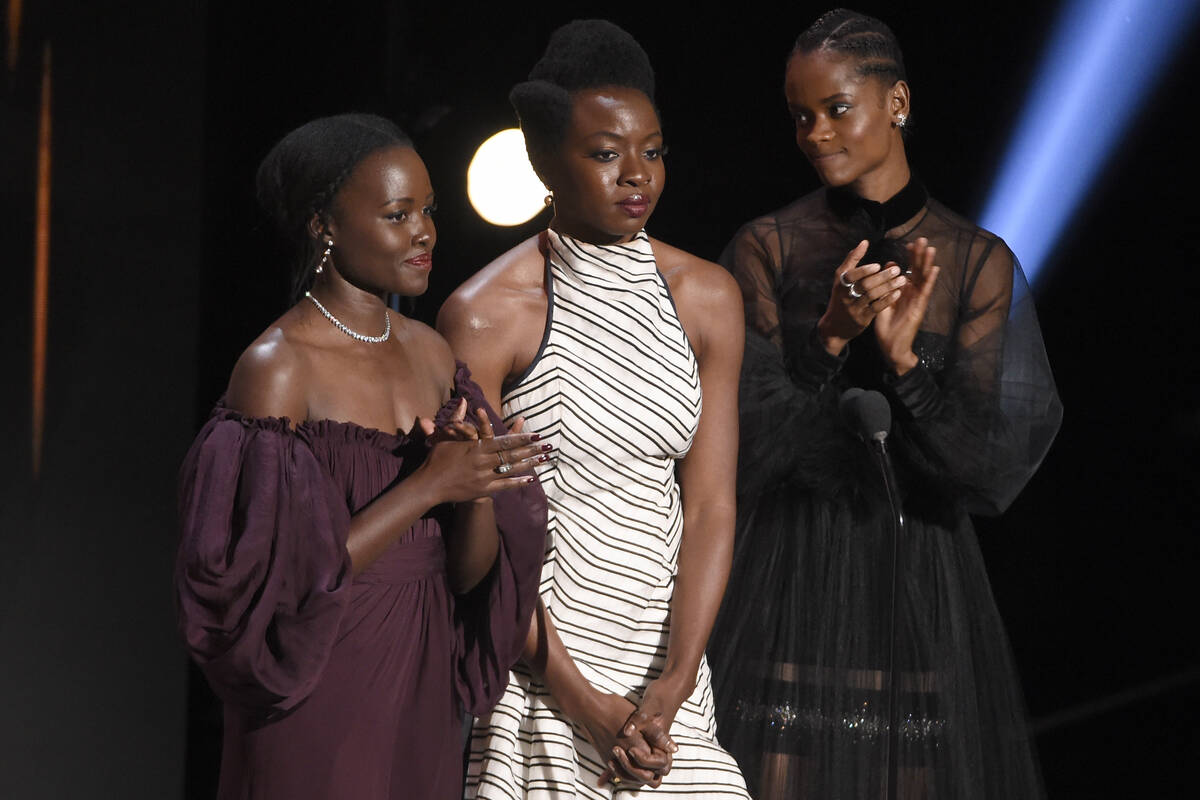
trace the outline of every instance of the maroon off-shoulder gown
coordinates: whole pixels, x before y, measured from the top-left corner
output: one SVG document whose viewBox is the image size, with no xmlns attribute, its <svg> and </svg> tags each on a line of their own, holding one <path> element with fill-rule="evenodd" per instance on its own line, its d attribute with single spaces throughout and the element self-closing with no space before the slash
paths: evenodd
<svg viewBox="0 0 1200 800">
<path fill-rule="evenodd" d="M 175 575 L 181 627 L 189 649 L 224 702 L 224 736 L 219 799 L 448 798 L 461 796 L 461 713 L 486 714 L 503 693 L 511 664 L 519 657 L 536 600 L 544 543 L 546 503 L 539 484 L 495 495 L 494 506 L 500 537 L 499 557 L 488 578 L 468 596 L 454 596 L 447 586 L 442 531 L 446 508 L 434 509 L 415 524 L 369 568 L 354 579 L 345 543 L 351 516 L 418 467 L 427 453 L 425 443 L 339 421 L 304 422 L 291 429 L 287 420 L 246 417 L 219 405 L 191 448 L 181 471 L 180 501 L 182 536 Z M 455 398 L 439 412 L 443 419 L 464 395 L 471 409 L 486 408 L 499 432 L 503 426 L 461 364 L 455 378 Z"/>
</svg>

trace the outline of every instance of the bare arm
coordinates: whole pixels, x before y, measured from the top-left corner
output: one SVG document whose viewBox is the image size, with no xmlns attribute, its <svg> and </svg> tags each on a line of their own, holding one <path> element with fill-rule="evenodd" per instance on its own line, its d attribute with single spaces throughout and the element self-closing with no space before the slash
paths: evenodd
<svg viewBox="0 0 1200 800">
<path fill-rule="evenodd" d="M 679 707 L 695 689 L 698 669 L 722 599 L 732 559 L 736 507 L 735 490 L 738 440 L 737 395 L 744 336 L 744 324 L 741 299 L 736 283 L 724 270 L 707 262 L 698 262 L 699 266 L 676 295 L 680 316 L 698 357 L 704 402 L 700 425 L 688 455 L 679 463 L 678 474 L 683 496 L 684 528 L 671 607 L 671 633 L 664 673 L 646 689 L 642 704 L 626 729 L 638 728 L 652 745 L 665 736 Z"/>
<path fill-rule="evenodd" d="M 573 720 L 582 719 L 595 711 L 597 694 L 568 654 L 543 603 L 539 600 L 521 658 L 530 668 L 534 674 L 541 678 L 554 697 L 563 713 Z M 614 726 L 614 731 L 624 720 L 623 716 Z M 631 702 L 625 716 L 633 709 Z"/>
</svg>

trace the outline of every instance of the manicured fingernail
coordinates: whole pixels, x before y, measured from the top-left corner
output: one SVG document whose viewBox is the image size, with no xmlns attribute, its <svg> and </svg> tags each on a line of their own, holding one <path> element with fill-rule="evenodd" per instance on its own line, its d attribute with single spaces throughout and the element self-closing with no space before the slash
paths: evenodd
<svg viewBox="0 0 1200 800">
<path fill-rule="evenodd" d="M 531 435 L 531 441 L 539 441 L 541 438 L 541 434 L 536 433 Z"/>
<path fill-rule="evenodd" d="M 546 462 L 550 460 L 551 456 L 547 454 L 542 455 L 538 456 L 537 460 L 540 464 Z"/>
<path fill-rule="evenodd" d="M 553 450 L 553 445 L 551 444 L 545 444 L 541 446 L 541 450 L 544 451 L 549 451 Z"/>
</svg>

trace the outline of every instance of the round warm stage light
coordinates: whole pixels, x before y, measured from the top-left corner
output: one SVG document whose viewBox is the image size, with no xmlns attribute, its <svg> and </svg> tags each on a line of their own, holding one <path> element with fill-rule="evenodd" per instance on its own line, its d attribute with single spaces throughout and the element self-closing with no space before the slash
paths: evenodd
<svg viewBox="0 0 1200 800">
<path fill-rule="evenodd" d="M 530 220 L 545 207 L 544 197 L 549 193 L 534 172 L 527 157 L 523 135 L 519 129 L 513 128 L 500 131 L 482 143 L 472 159 L 467 172 L 467 193 L 472 206 L 483 219 L 497 226 L 515 226 Z"/>
</svg>

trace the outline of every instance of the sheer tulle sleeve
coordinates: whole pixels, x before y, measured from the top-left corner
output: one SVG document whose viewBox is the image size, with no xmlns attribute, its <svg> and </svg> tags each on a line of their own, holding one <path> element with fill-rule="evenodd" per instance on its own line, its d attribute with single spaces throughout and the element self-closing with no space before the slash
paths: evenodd
<svg viewBox="0 0 1200 800">
<path fill-rule="evenodd" d="M 499 537 L 499 553 L 489 576 L 470 593 L 456 598 L 455 619 L 457 638 L 457 688 L 466 711 L 479 717 L 493 708 L 507 687 L 509 669 L 520 657 L 537 600 L 542 562 L 544 558 L 547 502 L 539 482 L 493 495 L 494 514 Z M 439 413 L 439 423 L 445 422 L 460 397 L 467 398 L 469 419 L 479 407 L 486 411 L 497 435 L 507 432 L 502 420 L 487 402 L 478 386 L 471 380 L 469 370 L 460 363 L 455 382 L 455 399 Z"/>
<path fill-rule="evenodd" d="M 175 578 L 179 618 L 186 644 L 219 696 L 229 703 L 270 714 L 291 710 L 313 690 L 324 668 L 339 627 L 351 578 L 351 563 L 344 544 L 349 524 L 349 510 L 303 440 L 283 420 L 242 418 L 233 412 L 218 410 L 202 430 L 184 462 L 180 479 L 180 516 L 182 528 Z"/>
<path fill-rule="evenodd" d="M 993 237 L 979 237 L 970 261 L 975 266 L 965 277 L 956 332 L 946 354 L 944 369 L 936 376 L 923 364 L 901 377 L 892 376 L 886 381 L 899 411 L 894 429 L 896 453 L 912 468 L 908 472 L 928 490 L 961 498 L 973 513 L 999 513 L 1009 505 L 1038 467 L 1060 426 L 1062 410 L 1041 337 L 1029 287 L 1018 262 L 1002 241 Z"/>
<path fill-rule="evenodd" d="M 748 499 L 782 482 L 804 486 L 830 496 L 859 492 L 865 485 L 861 480 L 862 465 L 853 458 L 855 441 L 840 424 L 836 409 L 837 390 L 835 384 L 846 357 L 829 355 L 816 337 L 815 318 L 802 329 L 787 331 L 792 347 L 785 348 L 777 298 L 782 290 L 779 232 L 769 219 L 746 225 L 726 248 L 719 261 L 736 277 L 743 294 L 747 324 L 746 340 L 739 394 L 739 494 Z"/>
</svg>

